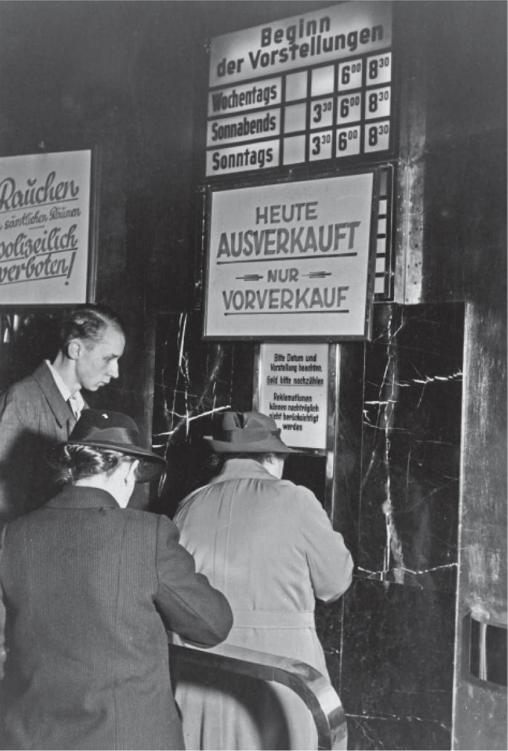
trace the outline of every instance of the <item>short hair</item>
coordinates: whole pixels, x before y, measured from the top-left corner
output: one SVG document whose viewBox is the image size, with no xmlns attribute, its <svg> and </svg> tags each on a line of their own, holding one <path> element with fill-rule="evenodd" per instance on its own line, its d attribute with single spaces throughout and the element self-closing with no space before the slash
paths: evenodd
<svg viewBox="0 0 508 751">
<path fill-rule="evenodd" d="M 272 452 L 267 452 L 233 452 L 225 454 L 224 457 L 226 459 L 234 458 L 243 459 L 249 459 L 254 460 L 261 463 L 270 456 L 274 455 L 282 457 L 286 457 L 286 454 L 276 452 Z"/>
<path fill-rule="evenodd" d="M 92 446 L 75 444 L 69 445 L 64 444 L 57 447 L 50 453 L 49 458 L 50 463 L 57 472 L 59 482 L 63 484 L 72 483 L 85 478 L 100 474 L 110 474 L 122 463 L 132 464 L 137 457 L 113 450 L 96 448 Z"/>
<path fill-rule="evenodd" d="M 77 338 L 97 342 L 102 338 L 105 329 L 110 325 L 124 335 L 124 329 L 120 317 L 111 309 L 107 306 L 103 305 L 88 305 L 86 306 L 77 308 L 65 314 L 61 322 L 59 334 L 59 346 L 63 351 L 71 340 Z"/>
</svg>

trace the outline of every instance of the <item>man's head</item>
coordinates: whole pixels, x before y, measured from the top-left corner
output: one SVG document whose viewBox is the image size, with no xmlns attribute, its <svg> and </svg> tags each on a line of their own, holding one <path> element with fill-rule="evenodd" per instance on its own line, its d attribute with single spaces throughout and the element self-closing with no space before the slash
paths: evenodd
<svg viewBox="0 0 508 751">
<path fill-rule="evenodd" d="M 225 460 L 247 458 L 258 462 L 263 465 L 268 472 L 278 479 L 282 477 L 286 456 L 291 453 L 295 453 L 293 449 L 289 448 L 280 438 L 281 431 L 272 417 L 256 411 L 241 412 L 225 411 L 215 422 L 213 436 L 204 436 L 204 439 L 216 454 L 222 455 Z"/>
<path fill-rule="evenodd" d="M 60 330 L 60 349 L 54 364 L 64 377 L 72 393 L 79 388 L 95 391 L 119 375 L 119 360 L 125 348 L 125 337 L 120 319 L 111 310 L 104 306 L 90 305 L 71 311 L 62 322 Z"/>
<path fill-rule="evenodd" d="M 165 467 L 164 459 L 142 444 L 138 427 L 135 421 L 127 415 L 118 412 L 87 409 L 82 414 L 73 429 L 67 442 L 57 447 L 51 456 L 51 461 L 60 474 L 60 481 L 105 489 L 113 495 L 122 508 L 126 507 L 131 496 L 136 482 L 146 482 L 156 477 Z"/>
<path fill-rule="evenodd" d="M 294 453 L 293 449 L 289 448 L 280 438 L 281 430 L 277 428 L 277 424 L 271 416 L 253 410 L 245 412 L 227 411 L 220 414 L 214 422 L 213 429 L 213 435 L 202 437 L 214 452 L 222 454 L 284 454 Z"/>
</svg>

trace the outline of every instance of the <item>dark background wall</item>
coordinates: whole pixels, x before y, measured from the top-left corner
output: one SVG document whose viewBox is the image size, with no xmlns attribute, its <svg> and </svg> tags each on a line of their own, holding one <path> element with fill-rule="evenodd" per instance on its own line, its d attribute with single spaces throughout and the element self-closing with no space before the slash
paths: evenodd
<svg viewBox="0 0 508 751">
<path fill-rule="evenodd" d="M 344 532 L 357 564 L 354 586 L 340 605 L 318 611 L 318 622 L 333 679 L 348 711 L 352 748 L 505 748 L 505 697 L 498 688 L 472 683 L 462 659 L 468 648 L 461 623 L 471 609 L 506 624 L 506 280 L 505 261 L 506 194 L 506 10 L 504 2 L 415 2 L 394 2 L 396 56 L 400 67 L 400 148 L 396 163 L 395 302 L 376 305 L 373 343 L 341 345 L 340 429 L 337 438 L 337 506 L 334 521 Z M 96 403 L 119 408 L 137 418 L 149 440 L 155 398 L 154 433 L 170 434 L 168 457 L 173 479 L 153 507 L 168 513 L 187 488 L 201 476 L 201 458 L 191 439 L 199 423 L 186 420 L 222 402 L 249 408 L 252 391 L 253 344 L 201 343 L 199 293 L 203 125 L 208 71 L 206 40 L 212 36 L 331 4 L 327 2 L 18 2 L 0 2 L 0 155 L 94 147 L 101 165 L 97 199 L 99 218 L 97 299 L 113 306 L 125 319 L 129 339 L 119 382 L 98 392 Z M 40 335 L 53 311 L 38 312 L 30 320 L 25 337 L 0 349 L 0 388 L 27 370 L 46 353 L 46 339 Z M 323 465 L 309 458 L 305 471 L 318 488 Z M 154 441 L 163 447 L 169 436 L 156 435 Z"/>
<path fill-rule="evenodd" d="M 258 2 L 23 2 L 0 3 L 0 90 L 3 102 L 0 117 L 0 153 L 6 155 L 93 147 L 97 152 L 101 174 L 98 187 L 99 222 L 97 299 L 115 307 L 124 317 L 130 335 L 119 386 L 102 392 L 99 398 L 119 403 L 149 428 L 151 410 L 150 395 L 154 349 L 154 317 L 157 312 L 187 310 L 195 305 L 193 270 L 199 235 L 200 203 L 198 189 L 201 166 L 199 118 L 206 104 L 207 66 L 206 40 L 218 33 L 309 8 L 309 3 Z M 14 371 L 28 369 L 25 360 Z M 40 353 L 30 348 L 34 361 Z"/>
</svg>

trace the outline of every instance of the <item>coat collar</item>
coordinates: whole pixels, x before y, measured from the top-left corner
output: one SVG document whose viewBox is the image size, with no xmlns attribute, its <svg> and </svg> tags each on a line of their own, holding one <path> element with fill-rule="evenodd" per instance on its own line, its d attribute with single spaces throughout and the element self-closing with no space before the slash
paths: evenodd
<svg viewBox="0 0 508 751">
<path fill-rule="evenodd" d="M 120 509 L 119 505 L 111 494 L 103 490 L 98 488 L 70 485 L 66 485 L 60 492 L 46 504 L 46 508 L 56 508 L 67 509 L 72 508 L 76 509 L 95 508 L 107 508 Z"/>
<path fill-rule="evenodd" d="M 60 428 L 66 426 L 69 421 L 74 425 L 75 419 L 73 413 L 69 404 L 63 398 L 46 363 L 44 361 L 35 371 L 32 376 L 39 386 L 44 395 L 49 407 L 53 413 Z"/>
<path fill-rule="evenodd" d="M 222 482 L 233 479 L 260 479 L 277 481 L 277 478 L 272 475 L 258 462 L 254 460 L 246 458 L 233 458 L 227 460 L 221 472 L 209 482 L 214 483 Z"/>
</svg>

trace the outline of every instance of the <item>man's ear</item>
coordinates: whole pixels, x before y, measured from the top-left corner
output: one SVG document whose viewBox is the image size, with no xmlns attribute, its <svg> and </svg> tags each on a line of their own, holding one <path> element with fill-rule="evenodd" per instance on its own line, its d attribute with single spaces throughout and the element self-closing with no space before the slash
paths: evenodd
<svg viewBox="0 0 508 751">
<path fill-rule="evenodd" d="M 77 339 L 71 339 L 68 343 L 66 347 L 66 354 L 69 359 L 74 360 L 78 359 L 80 355 L 82 350 L 82 346 L 81 342 Z"/>
<path fill-rule="evenodd" d="M 131 463 L 129 467 L 129 470 L 127 474 L 126 479 L 130 479 L 132 478 L 136 481 L 136 472 L 140 463 L 137 459 Z"/>
</svg>

